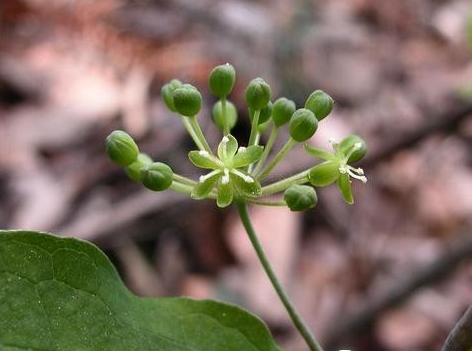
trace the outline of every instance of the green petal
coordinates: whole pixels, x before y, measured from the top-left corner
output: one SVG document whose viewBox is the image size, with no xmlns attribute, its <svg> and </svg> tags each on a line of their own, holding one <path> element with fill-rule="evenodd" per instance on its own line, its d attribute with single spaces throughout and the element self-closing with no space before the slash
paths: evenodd
<svg viewBox="0 0 472 351">
<path fill-rule="evenodd" d="M 316 157 L 319 158 L 323 159 L 327 161 L 335 161 L 337 160 L 336 156 L 324 150 L 312 147 L 308 146 L 305 146 L 305 150 L 311 155 Z"/>
<path fill-rule="evenodd" d="M 340 190 L 342 194 L 345 201 L 349 204 L 353 204 L 355 202 L 354 201 L 351 188 L 351 182 L 349 178 L 349 176 L 346 172 L 346 174 L 341 174 L 338 179 L 337 182 L 338 187 Z"/>
<path fill-rule="evenodd" d="M 190 151 L 188 155 L 189 160 L 196 166 L 200 168 L 209 169 L 219 169 L 223 166 L 220 161 L 213 156 L 208 154 L 208 152 L 204 151 Z"/>
<path fill-rule="evenodd" d="M 231 135 L 229 134 L 224 137 L 223 138 L 218 147 L 218 157 L 224 162 L 229 159 L 230 159 L 235 155 L 238 148 L 238 145 L 237 140 Z"/>
<path fill-rule="evenodd" d="M 261 158 L 263 151 L 263 147 L 258 145 L 254 145 L 239 151 L 238 152 L 234 157 L 232 161 L 232 165 L 234 168 L 238 168 L 243 167 L 256 162 Z"/>
<path fill-rule="evenodd" d="M 224 185 L 221 181 L 218 188 L 217 197 L 217 205 L 220 207 L 225 207 L 229 205 L 230 205 L 233 200 L 233 185 L 231 181 L 225 184 Z"/>
<path fill-rule="evenodd" d="M 244 180 L 240 177 L 232 173 L 230 173 L 230 175 L 231 179 L 240 195 L 251 197 L 256 197 L 261 195 L 261 186 L 259 182 L 253 178 L 253 182 L 248 182 Z M 247 175 L 246 173 L 242 172 L 243 173 Z"/>
<path fill-rule="evenodd" d="M 207 179 L 203 182 L 198 182 L 194 187 L 191 194 L 191 197 L 195 199 L 201 199 L 206 197 L 212 190 L 215 186 L 218 181 L 221 177 L 223 173 L 220 172 Z"/>
<path fill-rule="evenodd" d="M 328 161 L 315 166 L 310 170 L 308 175 L 308 179 L 312 185 L 320 187 L 328 185 L 332 183 L 338 178 L 340 174 L 339 169 L 339 163 L 330 161 Z"/>
</svg>

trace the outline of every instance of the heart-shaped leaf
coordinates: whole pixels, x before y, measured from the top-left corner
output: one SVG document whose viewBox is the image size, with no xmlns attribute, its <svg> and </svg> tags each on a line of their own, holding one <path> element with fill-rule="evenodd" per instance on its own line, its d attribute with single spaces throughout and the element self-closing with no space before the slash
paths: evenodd
<svg viewBox="0 0 472 351">
<path fill-rule="evenodd" d="M 280 351 L 263 321 L 238 307 L 209 300 L 199 301 L 186 298 L 139 298 L 126 289 L 113 266 L 105 255 L 92 244 L 69 238 L 59 238 L 43 233 L 19 231 L 0 231 L 0 351 L 7 351 L 156 351 Z"/>
</svg>

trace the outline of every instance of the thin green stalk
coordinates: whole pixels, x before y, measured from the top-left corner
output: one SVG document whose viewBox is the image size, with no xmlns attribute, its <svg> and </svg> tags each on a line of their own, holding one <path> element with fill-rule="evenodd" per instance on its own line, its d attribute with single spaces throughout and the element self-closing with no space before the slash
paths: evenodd
<svg viewBox="0 0 472 351">
<path fill-rule="evenodd" d="M 285 156 L 293 147 L 296 143 L 295 139 L 290 138 L 282 148 L 264 170 L 261 174 L 257 176 L 257 180 L 261 181 L 268 175 Z"/>
<path fill-rule="evenodd" d="M 237 201 L 236 203 L 239 215 L 251 242 L 262 265 L 268 277 L 290 317 L 292 321 L 304 339 L 311 351 L 324 351 L 321 347 L 298 312 L 281 285 L 270 264 L 261 245 L 253 227 L 249 216 L 246 203 L 242 201 Z"/>
<path fill-rule="evenodd" d="M 265 146 L 263 153 L 252 174 L 255 175 L 259 173 L 264 165 L 265 162 L 270 152 L 277 137 L 279 130 L 279 128 L 274 125 L 272 128 L 271 133 L 268 140 L 266 145 Z"/>
<path fill-rule="evenodd" d="M 295 184 L 303 184 L 308 181 L 307 176 L 310 170 L 306 170 L 289 177 L 273 183 L 266 186 L 262 187 L 261 191 L 261 196 L 267 196 L 279 192 L 286 190 L 290 185 Z"/>
<path fill-rule="evenodd" d="M 260 110 L 255 110 L 252 119 L 250 135 L 248 143 L 248 146 L 251 146 L 256 144 L 256 139 L 258 132 L 258 124 L 260 112 Z"/>
<path fill-rule="evenodd" d="M 182 122 L 182 123 L 186 129 L 196 145 L 200 150 L 205 150 L 205 148 L 196 134 L 191 124 L 190 123 L 189 118 L 181 115 L 180 117 Z"/>
<path fill-rule="evenodd" d="M 264 206 L 275 206 L 273 207 L 280 206 L 287 206 L 286 202 L 284 201 L 270 201 L 260 200 L 249 198 L 245 198 L 245 201 L 252 204 Z"/>
<path fill-rule="evenodd" d="M 192 188 L 191 186 L 183 184 L 175 180 L 174 180 L 171 185 L 170 188 L 171 189 L 184 194 L 189 195 L 191 194 Z"/>
<path fill-rule="evenodd" d="M 176 175 L 174 173 L 174 180 L 169 188 L 180 193 L 182 193 L 190 196 L 192 192 L 194 186 L 192 185 L 187 184 L 183 183 L 177 179 Z M 211 199 L 216 199 L 216 195 L 217 196 L 216 192 L 212 191 L 206 198 Z M 181 177 L 184 178 L 186 177 Z"/>
<path fill-rule="evenodd" d="M 197 184 L 197 182 L 193 180 L 175 173 L 173 175 L 173 179 L 176 181 L 186 185 L 193 186 Z"/>
<path fill-rule="evenodd" d="M 205 150 L 211 154 L 212 155 L 213 154 L 211 149 L 200 127 L 197 119 L 196 116 L 190 116 L 189 119 L 190 124 L 192 127 L 197 137 L 200 141 Z"/>
<path fill-rule="evenodd" d="M 226 97 L 222 97 L 221 100 L 222 113 L 223 125 L 223 134 L 225 135 L 229 134 L 229 125 L 226 116 L 227 116 L 226 111 Z"/>
</svg>

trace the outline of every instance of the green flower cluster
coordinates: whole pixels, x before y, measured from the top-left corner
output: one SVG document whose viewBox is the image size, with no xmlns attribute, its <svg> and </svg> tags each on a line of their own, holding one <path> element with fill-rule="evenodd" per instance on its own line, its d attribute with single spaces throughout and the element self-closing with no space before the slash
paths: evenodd
<svg viewBox="0 0 472 351">
<path fill-rule="evenodd" d="M 155 162 L 147 155 L 140 152 L 132 137 L 122 131 L 114 131 L 107 137 L 106 150 L 112 161 L 126 168 L 127 175 L 153 191 L 161 191 L 169 188 L 189 195 L 195 199 L 216 199 L 217 206 L 226 207 L 236 200 L 254 204 L 274 206 L 287 206 L 294 212 L 316 207 L 317 199 L 315 187 L 322 187 L 336 182 L 345 201 L 351 205 L 354 201 L 351 188 L 351 179 L 357 179 L 365 183 L 367 180 L 362 169 L 354 167 L 350 164 L 359 161 L 366 153 L 365 143 L 359 136 L 351 135 L 339 142 L 332 142 L 333 153 L 307 145 L 307 141 L 316 133 L 319 123 L 332 112 L 334 104 L 333 99 L 321 90 L 314 91 L 307 99 L 303 107 L 297 109 L 295 102 L 283 97 L 271 102 L 272 93 L 269 84 L 261 78 L 255 78 L 248 83 L 244 93 L 251 128 L 246 146 L 239 146 L 237 141 L 230 133 L 238 122 L 238 112 L 235 106 L 228 98 L 235 86 L 236 72 L 231 64 L 216 66 L 209 74 L 209 91 L 219 99 L 212 108 L 212 121 L 224 133 L 215 154 L 204 136 L 197 118 L 202 106 L 202 94 L 193 86 L 175 79 L 164 85 L 161 92 L 163 101 L 169 110 L 178 114 L 198 150 L 189 152 L 189 160 L 197 167 L 209 171 L 196 181 L 175 173 L 165 163 Z M 294 146 L 302 142 L 307 153 L 324 161 L 304 171 L 272 183 L 264 184 L 266 179 Z M 269 159 L 276 140 L 285 125 L 288 125 L 288 141 Z M 267 129 L 271 129 L 264 146 L 259 145 L 264 134 Z M 283 198 L 276 201 L 265 198 L 283 192 Z"/>
</svg>

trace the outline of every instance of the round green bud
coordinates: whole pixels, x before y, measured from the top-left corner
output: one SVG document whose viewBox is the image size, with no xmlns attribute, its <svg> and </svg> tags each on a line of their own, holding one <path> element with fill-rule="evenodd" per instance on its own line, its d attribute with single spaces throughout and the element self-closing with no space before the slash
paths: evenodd
<svg viewBox="0 0 472 351">
<path fill-rule="evenodd" d="M 161 96 L 164 102 L 168 109 L 174 112 L 178 112 L 177 111 L 174 104 L 173 97 L 173 91 L 178 88 L 182 86 L 182 82 L 176 79 L 173 79 L 168 83 L 163 86 L 161 90 Z"/>
<path fill-rule="evenodd" d="M 311 138 L 316 131 L 318 125 L 318 121 L 313 112 L 307 109 L 302 108 L 295 111 L 292 116 L 290 120 L 289 131 L 291 138 L 299 142 L 303 142 Z"/>
<path fill-rule="evenodd" d="M 296 106 L 294 102 L 284 97 L 277 99 L 273 106 L 272 118 L 276 127 L 280 127 L 288 123 L 291 117 L 296 110 Z"/>
<path fill-rule="evenodd" d="M 234 68 L 231 64 L 227 63 L 226 64 L 218 66 L 212 69 L 209 78 L 209 86 L 212 93 L 216 96 L 221 98 L 227 96 L 232 90 L 234 86 L 236 79 L 236 73 Z"/>
<path fill-rule="evenodd" d="M 303 211 L 315 207 L 317 203 L 317 196 L 316 192 L 314 188 L 310 186 L 304 185 L 292 184 L 284 193 L 284 199 L 287 205 L 291 211 Z"/>
<path fill-rule="evenodd" d="M 246 103 L 249 108 L 253 110 L 262 110 L 269 102 L 271 93 L 269 85 L 261 78 L 253 78 L 248 85 L 245 91 L 245 97 Z"/>
<path fill-rule="evenodd" d="M 137 158 L 135 162 L 126 167 L 126 173 L 129 178 L 134 181 L 138 182 L 141 178 L 140 171 L 143 165 L 149 164 L 153 162 L 151 158 L 147 155 L 143 153 L 140 153 Z"/>
<path fill-rule="evenodd" d="M 258 123 L 259 125 L 263 124 L 268 121 L 271 117 L 273 112 L 273 106 L 272 102 L 269 101 L 267 105 L 262 109 L 260 111 Z"/>
<path fill-rule="evenodd" d="M 189 84 L 183 84 L 182 86 L 174 90 L 172 94 L 174 104 L 176 111 L 185 116 L 194 116 L 200 111 L 202 103 L 202 96 L 198 90 L 193 86 Z"/>
<path fill-rule="evenodd" d="M 270 125 L 271 124 L 270 122 L 272 121 L 268 120 L 267 121 L 261 124 L 258 124 L 258 132 L 261 134 L 265 132 Z"/>
<path fill-rule="evenodd" d="M 333 108 L 334 102 L 332 98 L 322 90 L 316 90 L 309 96 L 305 103 L 305 108 L 311 110 L 315 115 L 319 122 L 320 121 L 330 114 Z"/>
<path fill-rule="evenodd" d="M 237 110 L 234 104 L 227 100 L 226 103 L 226 117 L 230 131 L 234 127 L 237 121 Z M 222 104 L 220 100 L 213 105 L 212 114 L 213 120 L 215 124 L 219 129 L 223 130 L 224 122 L 223 124 L 223 119 Z"/>
<path fill-rule="evenodd" d="M 126 166 L 130 165 L 135 161 L 138 156 L 139 151 L 138 147 L 135 142 L 129 134 L 123 131 L 119 130 L 114 130 L 106 139 L 106 151 L 110 159 L 115 163 L 119 165 Z"/>
<path fill-rule="evenodd" d="M 155 162 L 142 166 L 140 173 L 142 184 L 147 188 L 154 191 L 161 191 L 169 188 L 173 181 L 173 172 L 171 168 L 167 165 L 159 162 Z"/>
<path fill-rule="evenodd" d="M 354 162 L 358 161 L 364 157 L 366 153 L 366 147 L 365 143 L 363 139 L 356 135 L 350 135 L 341 141 L 339 145 L 340 150 L 346 155 L 352 151 L 352 153 L 347 162 Z"/>
</svg>

